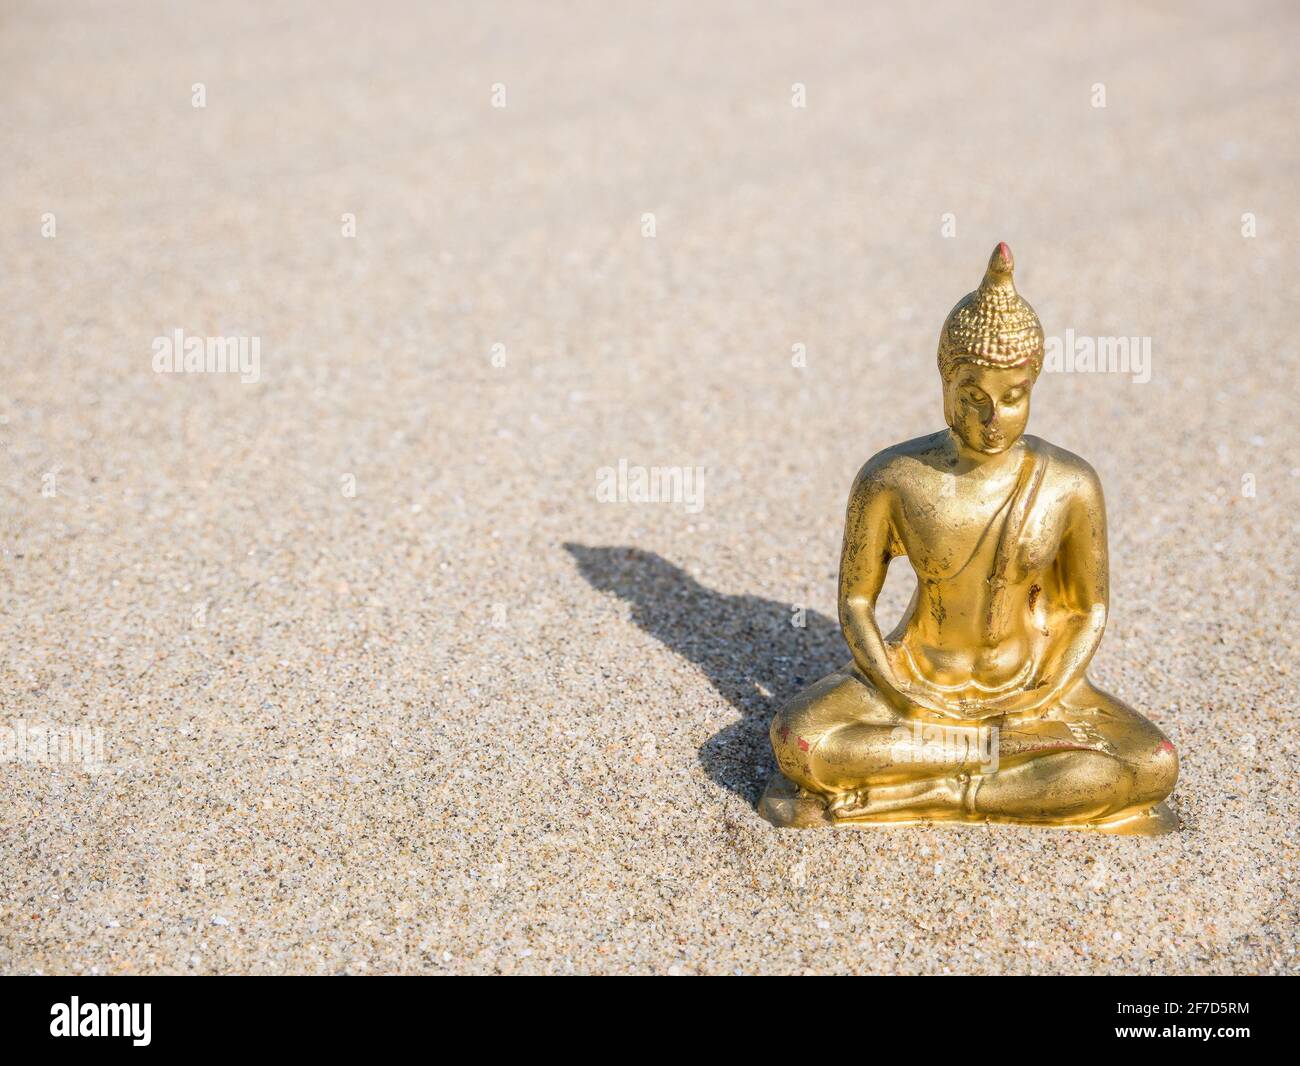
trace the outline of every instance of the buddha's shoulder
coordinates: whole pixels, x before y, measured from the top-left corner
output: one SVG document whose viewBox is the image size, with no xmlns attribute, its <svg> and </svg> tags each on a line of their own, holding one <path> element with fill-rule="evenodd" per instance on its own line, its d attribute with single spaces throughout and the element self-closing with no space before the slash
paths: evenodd
<svg viewBox="0 0 1300 1066">
<path fill-rule="evenodd" d="M 897 488 L 901 484 L 914 480 L 918 471 L 943 469 L 946 465 L 945 432 L 941 431 L 893 445 L 875 454 L 860 468 L 854 483 L 854 492 L 872 492 Z"/>
<path fill-rule="evenodd" d="M 1044 474 L 1047 481 L 1061 488 L 1088 495 L 1100 493 L 1101 487 L 1098 474 L 1089 462 L 1071 451 L 1034 436 L 1026 434 L 1023 439 L 1028 447 L 1046 464 Z"/>
</svg>

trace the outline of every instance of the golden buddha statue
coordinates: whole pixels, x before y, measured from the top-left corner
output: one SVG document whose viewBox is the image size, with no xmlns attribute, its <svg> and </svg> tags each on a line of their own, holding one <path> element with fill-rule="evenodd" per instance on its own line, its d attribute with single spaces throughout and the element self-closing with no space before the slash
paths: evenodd
<svg viewBox="0 0 1300 1066">
<path fill-rule="evenodd" d="M 1014 288 L 1012 253 L 1003 242 L 994 250 L 981 286 L 958 302 L 943 325 L 937 353 L 948 429 L 885 449 L 861 468 L 850 493 L 839 580 L 839 617 L 853 661 L 799 693 L 774 717 L 770 739 L 780 769 L 759 804 L 764 817 L 781 826 L 864 825 L 930 822 L 1003 822 L 1155 835 L 1178 827 L 1166 800 L 1179 768 L 1173 745 L 1149 720 L 1091 684 L 1085 673 L 1104 632 L 1108 598 L 1108 562 L 1103 493 L 1096 473 L 1081 457 L 1025 434 L 1031 393 L 1043 362 L 1044 338 L 1038 316 Z M 917 576 L 917 589 L 897 629 L 883 637 L 874 610 L 890 562 L 906 555 Z"/>
</svg>

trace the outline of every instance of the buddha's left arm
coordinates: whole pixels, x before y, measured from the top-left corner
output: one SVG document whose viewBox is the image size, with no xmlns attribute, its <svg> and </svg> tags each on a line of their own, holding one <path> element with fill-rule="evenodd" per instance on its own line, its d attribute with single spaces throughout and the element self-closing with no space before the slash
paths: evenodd
<svg viewBox="0 0 1300 1066">
<path fill-rule="evenodd" d="M 1084 677 L 1086 670 L 1098 647 L 1106 624 L 1108 605 L 1108 557 L 1105 506 L 1099 479 L 1091 467 L 1085 466 L 1077 485 L 1070 495 L 1066 527 L 1055 563 L 1062 602 L 1058 605 L 1065 625 L 1049 649 L 1039 672 L 1040 686 L 1039 691 L 1047 702 L 1062 694 Z"/>
</svg>

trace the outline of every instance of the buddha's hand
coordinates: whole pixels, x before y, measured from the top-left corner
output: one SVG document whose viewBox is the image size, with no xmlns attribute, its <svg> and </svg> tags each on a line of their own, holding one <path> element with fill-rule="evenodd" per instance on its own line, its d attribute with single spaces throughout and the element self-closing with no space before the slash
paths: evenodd
<svg viewBox="0 0 1300 1066">
<path fill-rule="evenodd" d="M 905 714 L 914 713 L 920 711 L 951 718 L 957 715 L 957 709 L 946 702 L 942 694 L 919 681 L 907 667 L 899 648 L 895 645 L 886 645 L 883 667 L 874 675 L 868 674 L 888 701 Z"/>
<path fill-rule="evenodd" d="M 1037 684 L 991 700 L 981 702 L 979 708 L 980 717 L 986 717 L 1026 713 L 1037 709 L 1052 699 L 1052 689 L 1044 680 Z"/>
<path fill-rule="evenodd" d="M 900 681 L 895 684 L 895 690 L 898 697 L 898 704 L 901 710 L 906 711 L 922 710 L 948 718 L 961 717 L 961 708 L 945 700 L 939 693 L 917 684 L 905 681 Z"/>
</svg>

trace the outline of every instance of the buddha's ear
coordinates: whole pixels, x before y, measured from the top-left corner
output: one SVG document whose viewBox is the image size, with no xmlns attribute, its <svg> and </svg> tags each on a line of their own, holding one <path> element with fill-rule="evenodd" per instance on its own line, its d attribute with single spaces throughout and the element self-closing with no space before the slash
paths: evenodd
<svg viewBox="0 0 1300 1066">
<path fill-rule="evenodd" d="M 941 376 L 943 411 L 945 422 L 950 428 L 955 430 L 953 423 L 954 414 L 952 381 L 954 374 L 950 372 Z"/>
</svg>

